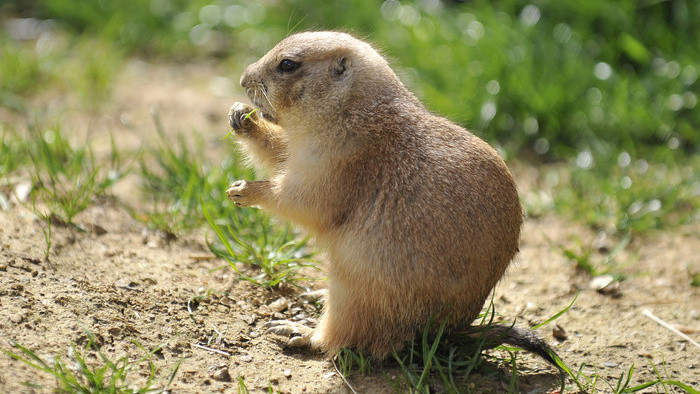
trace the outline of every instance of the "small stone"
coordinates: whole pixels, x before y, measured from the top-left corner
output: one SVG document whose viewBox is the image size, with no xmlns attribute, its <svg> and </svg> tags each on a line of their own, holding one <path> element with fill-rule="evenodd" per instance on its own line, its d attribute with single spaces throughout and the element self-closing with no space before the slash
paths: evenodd
<svg viewBox="0 0 700 394">
<path fill-rule="evenodd" d="M 244 315 L 243 317 L 243 321 L 247 323 L 248 325 L 252 325 L 256 322 L 257 318 L 258 317 L 254 314 L 249 314 L 251 315 Z"/>
<path fill-rule="evenodd" d="M 602 276 L 597 276 L 591 279 L 589 283 L 589 288 L 593 290 L 599 291 L 604 288 L 608 286 L 614 282 L 614 277 L 611 275 L 600 275 Z"/>
<path fill-rule="evenodd" d="M 107 233 L 107 230 L 103 227 L 95 223 L 90 223 L 88 226 L 89 230 L 98 236 L 99 236 L 103 235 Z"/>
<path fill-rule="evenodd" d="M 603 364 L 604 366 L 609 368 L 613 368 L 618 366 L 618 364 L 611 362 L 604 362 Z"/>
<path fill-rule="evenodd" d="M 685 334 L 694 334 L 698 332 L 699 330 L 692 327 L 681 325 L 674 325 L 675 328 L 679 331 Z"/>
<path fill-rule="evenodd" d="M 131 290 L 138 290 L 140 285 L 136 282 L 132 280 L 129 278 L 121 278 L 115 281 L 115 286 L 119 288 Z"/>
<path fill-rule="evenodd" d="M 619 282 L 611 275 L 602 275 L 593 278 L 589 283 L 589 288 L 596 291 L 601 294 L 608 295 L 614 297 L 618 297 L 622 295 L 619 290 L 620 286 Z"/>
<path fill-rule="evenodd" d="M 7 269 L 7 265 L 3 264 L 0 264 L 0 271 L 1 271 L 5 272 Z"/>
<path fill-rule="evenodd" d="M 283 375 L 287 378 L 289 378 L 292 376 L 292 372 L 291 369 L 286 369 L 283 371 Z"/>
<path fill-rule="evenodd" d="M 323 375 L 324 380 L 325 379 L 328 379 L 334 376 L 335 374 L 335 372 L 331 372 L 333 371 L 329 372 Z"/>
<path fill-rule="evenodd" d="M 16 184 L 14 190 L 10 199 L 13 203 L 21 203 L 27 200 L 28 196 L 29 197 L 33 187 L 31 181 L 24 181 Z"/>
<path fill-rule="evenodd" d="M 249 355 L 244 355 L 240 357 L 240 361 L 248 363 L 252 361 L 254 359 Z"/>
<path fill-rule="evenodd" d="M 564 329 L 560 325 L 556 324 L 552 330 L 552 333 L 553 337 L 559 340 L 564 340 L 568 339 L 568 337 Z"/>
<path fill-rule="evenodd" d="M 287 309 L 289 304 L 287 300 L 284 298 L 279 298 L 268 305 L 271 311 L 276 312 L 281 312 Z"/>
<path fill-rule="evenodd" d="M 231 381 L 231 377 L 227 366 L 220 366 L 213 372 L 211 376 L 214 380 L 222 382 L 229 382 Z"/>
</svg>

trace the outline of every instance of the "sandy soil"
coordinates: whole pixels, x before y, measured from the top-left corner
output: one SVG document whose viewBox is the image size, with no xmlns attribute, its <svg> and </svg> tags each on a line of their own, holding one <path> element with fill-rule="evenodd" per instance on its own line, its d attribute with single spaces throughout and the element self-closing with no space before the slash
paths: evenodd
<svg viewBox="0 0 700 394">
<path fill-rule="evenodd" d="M 262 325 L 273 317 L 315 321 L 316 307 L 299 299 L 297 289 L 266 290 L 236 279 L 230 269 L 210 271 L 226 264 L 207 252 L 204 229 L 169 242 L 147 231 L 116 202 L 139 205 L 133 178 L 115 185 L 115 200 L 102 201 L 79 215 L 76 221 L 87 228 L 102 227 L 105 231 L 82 232 L 56 225 L 50 261 L 44 260 L 43 224 L 27 209 L 18 205 L 0 213 L 0 349 L 9 350 L 12 339 L 47 359 L 57 354 L 65 355 L 71 342 L 85 344 L 84 326 L 95 335 L 104 353 L 114 358 L 126 355 L 134 358 L 143 354 L 131 339 L 150 349 L 162 345 L 152 360 L 163 383 L 179 359 L 183 361 L 171 387 L 172 392 L 236 392 L 238 377 L 243 377 L 248 389 L 267 391 L 268 387 L 285 392 L 350 392 L 331 361 L 321 356 L 285 348 L 278 337 L 263 334 Z M 602 294 L 589 288 L 590 277 L 577 271 L 561 250 L 572 245 L 574 236 L 588 242 L 596 236 L 591 230 L 560 217 L 549 215 L 525 221 L 520 256 L 496 290 L 495 305 L 499 315 L 524 325 L 540 322 L 568 305 L 580 290 L 576 303 L 566 314 L 540 331 L 572 369 L 595 370 L 613 380 L 634 363 L 633 383 L 656 380 L 652 362 L 662 375 L 700 389 L 700 350 L 644 315 L 645 310 L 700 340 L 700 288 L 691 286 L 688 272 L 700 272 L 700 226 L 696 224 L 635 239 L 621 259 L 627 263 L 622 270 L 628 277 L 614 294 Z M 135 61 L 126 68 L 117 85 L 113 100 L 100 114 L 89 116 L 80 110 L 80 104 L 62 98 L 44 99 L 41 104 L 78 136 L 88 135 L 94 147 L 107 146 L 109 132 L 116 133 L 121 149 L 132 150 L 148 143 L 154 131 L 150 113 L 155 107 L 169 131 L 199 134 L 205 141 L 213 163 L 227 147 L 219 140 L 227 132 L 225 116 L 238 91 L 227 89 L 225 76 L 237 81 L 235 73 L 207 65 L 187 66 L 148 65 Z M 22 386 L 27 381 L 52 386 L 52 379 L 0 353 L 0 392 L 39 392 L 51 390 Z M 518 356 L 522 392 L 547 392 L 555 389 L 556 372 L 537 358 L 524 354 Z M 400 372 L 389 364 L 368 375 L 352 375 L 348 384 L 362 392 L 391 392 L 391 381 L 400 377 Z M 497 378 L 476 375 L 473 382 L 477 392 L 501 392 L 507 388 Z M 515 169 L 523 193 L 532 188 L 537 175 L 533 169 Z M 552 337 L 555 323 L 565 331 L 565 340 Z M 283 298 L 287 308 L 277 311 L 269 305 Z M 133 373 L 142 380 L 146 370 L 141 369 Z M 601 382 L 598 389 L 605 392 L 612 390 Z M 498 365 L 507 378 L 509 370 Z M 323 287 L 321 280 L 312 286 Z"/>
</svg>

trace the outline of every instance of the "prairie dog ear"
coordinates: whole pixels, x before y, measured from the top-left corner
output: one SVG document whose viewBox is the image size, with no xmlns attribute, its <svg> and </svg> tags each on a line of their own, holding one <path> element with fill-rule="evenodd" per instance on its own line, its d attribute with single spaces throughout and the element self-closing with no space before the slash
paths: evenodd
<svg viewBox="0 0 700 394">
<path fill-rule="evenodd" d="M 341 80 L 345 78 L 348 73 L 348 69 L 350 65 L 350 62 L 347 57 L 341 57 L 343 58 L 336 59 L 332 61 L 331 70 L 331 74 L 333 78 L 337 80 Z"/>
</svg>

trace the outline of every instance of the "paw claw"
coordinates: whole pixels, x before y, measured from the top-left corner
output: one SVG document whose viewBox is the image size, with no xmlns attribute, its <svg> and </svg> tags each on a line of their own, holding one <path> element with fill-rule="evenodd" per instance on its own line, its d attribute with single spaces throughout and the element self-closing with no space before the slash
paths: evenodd
<svg viewBox="0 0 700 394">
<path fill-rule="evenodd" d="M 253 120 L 250 115 L 254 110 L 250 105 L 238 102 L 234 103 L 229 112 L 229 124 L 238 135 L 245 131 L 253 125 Z"/>
<path fill-rule="evenodd" d="M 328 293 L 328 289 L 320 289 L 318 290 L 310 291 L 302 293 L 299 295 L 303 300 L 311 302 L 317 301 L 321 301 L 322 302 L 325 297 L 326 297 Z"/>
<path fill-rule="evenodd" d="M 290 338 L 287 344 L 291 347 L 306 347 L 310 346 L 310 337 L 308 336 L 297 336 Z"/>
<path fill-rule="evenodd" d="M 268 327 L 265 333 L 271 333 L 279 335 L 288 335 L 293 337 L 288 339 L 287 344 L 288 346 L 297 347 L 303 347 L 310 346 L 313 329 L 298 323 L 282 320 L 274 320 L 266 323 L 262 327 Z"/>
<path fill-rule="evenodd" d="M 243 180 L 238 180 L 230 185 L 226 192 L 228 198 L 233 201 L 236 206 L 249 206 L 248 201 L 246 194 L 248 187 L 247 181 Z"/>
</svg>

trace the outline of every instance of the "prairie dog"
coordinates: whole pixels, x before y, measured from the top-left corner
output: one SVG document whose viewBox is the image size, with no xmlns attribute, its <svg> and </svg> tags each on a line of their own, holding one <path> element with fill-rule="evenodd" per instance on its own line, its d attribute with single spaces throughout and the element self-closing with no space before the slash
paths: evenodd
<svg viewBox="0 0 700 394">
<path fill-rule="evenodd" d="M 514 181 L 504 161 L 487 143 L 461 127 L 428 111 L 403 85 L 382 56 L 368 44 L 343 32 L 304 32 L 287 37 L 243 73 L 240 81 L 258 111 L 243 103 L 234 103 L 229 115 L 231 125 L 254 164 L 263 167 L 271 174 L 270 180 L 233 182 L 226 194 L 238 206 L 256 205 L 311 232 L 328 257 L 328 287 L 322 315 L 316 329 L 285 321 L 272 322 L 274 332 L 294 335 L 288 343 L 332 353 L 344 347 L 361 348 L 381 358 L 411 339 L 436 313 L 453 327 L 473 321 L 518 250 L 522 213 Z M 502 334 L 503 340 L 538 352 L 545 343 L 523 329 L 515 329 L 509 334 Z"/>
</svg>

